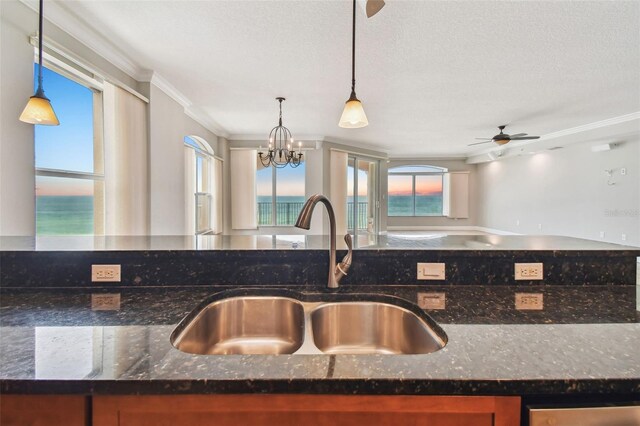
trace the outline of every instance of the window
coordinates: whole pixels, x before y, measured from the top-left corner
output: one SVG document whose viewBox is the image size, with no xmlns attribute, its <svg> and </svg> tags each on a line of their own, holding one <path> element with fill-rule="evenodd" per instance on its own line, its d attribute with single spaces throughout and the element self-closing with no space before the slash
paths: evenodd
<svg viewBox="0 0 640 426">
<path fill-rule="evenodd" d="M 184 140 L 186 156 L 186 165 L 187 223 L 188 233 L 203 234 L 220 231 L 219 226 L 215 224 L 221 219 L 217 217 L 220 213 L 217 208 L 217 187 L 220 183 L 218 174 L 216 169 L 218 160 L 213 157 L 213 151 L 207 143 L 194 136 L 186 136 Z"/>
<path fill-rule="evenodd" d="M 298 167 L 292 168 L 288 166 L 283 168 L 264 167 L 259 162 L 256 176 L 257 188 L 257 204 L 258 226 L 293 226 L 305 202 L 305 162 L 303 161 Z"/>
<path fill-rule="evenodd" d="M 36 235 L 88 235 L 104 233 L 104 186 L 102 136 L 97 130 L 96 122 L 102 120 L 102 93 L 61 74 L 72 76 L 67 72 L 56 72 L 44 66 L 43 72 L 46 83 L 46 94 L 51 100 L 61 124 L 57 126 L 35 126 L 36 205 Z"/>
<path fill-rule="evenodd" d="M 388 169 L 388 216 L 443 216 L 443 175 L 448 169 L 432 166 L 401 166 Z"/>
</svg>

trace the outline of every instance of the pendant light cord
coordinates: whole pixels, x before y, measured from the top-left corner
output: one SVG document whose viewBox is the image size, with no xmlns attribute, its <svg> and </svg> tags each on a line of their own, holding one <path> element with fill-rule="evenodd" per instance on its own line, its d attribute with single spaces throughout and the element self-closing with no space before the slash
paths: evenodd
<svg viewBox="0 0 640 426">
<path fill-rule="evenodd" d="M 355 42 L 356 34 L 356 0 L 353 0 L 353 14 L 352 23 L 353 21 L 352 28 L 352 89 L 352 96 L 355 97 L 355 50 L 356 40 Z"/>
<path fill-rule="evenodd" d="M 39 25 L 38 40 L 39 44 L 38 65 L 38 86 L 37 91 L 38 93 L 43 92 L 42 86 L 43 82 L 42 63 L 43 39 L 43 0 L 40 0 L 39 3 L 40 8 L 39 13 Z"/>
</svg>

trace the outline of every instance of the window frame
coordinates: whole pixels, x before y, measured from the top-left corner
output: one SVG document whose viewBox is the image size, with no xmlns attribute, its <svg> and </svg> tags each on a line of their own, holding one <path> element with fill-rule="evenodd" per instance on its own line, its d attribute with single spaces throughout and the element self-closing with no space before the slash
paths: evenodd
<svg viewBox="0 0 640 426">
<path fill-rule="evenodd" d="M 392 176 L 410 176 L 411 178 L 412 215 L 392 215 L 389 211 L 391 194 L 390 196 L 387 186 L 387 198 L 388 202 L 387 207 L 387 216 L 396 218 L 411 217 L 444 217 L 444 205 L 439 214 L 428 214 L 416 215 L 416 176 L 440 176 L 443 187 L 442 194 L 444 198 L 444 175 L 449 172 L 447 168 L 430 165 L 413 165 L 400 165 L 389 168 L 387 172 L 387 180 Z M 391 171 L 394 169 L 406 168 L 404 167 L 431 168 L 435 170 L 439 169 L 441 171 L 428 171 L 420 172 L 419 171 L 395 172 Z"/>
<path fill-rule="evenodd" d="M 103 100 L 103 85 L 101 80 L 89 76 L 79 68 L 78 69 L 43 51 L 42 58 L 42 66 L 77 84 L 93 91 L 93 152 L 94 159 L 93 172 L 85 172 L 62 169 L 39 167 L 35 166 L 35 157 L 34 161 L 34 177 L 47 177 L 91 180 L 95 183 L 102 182 L 102 188 L 99 200 L 94 190 L 93 233 L 84 235 L 100 236 L 105 234 L 104 183 L 104 154 L 103 113 L 104 109 Z M 34 70 L 38 60 L 38 50 L 34 47 Z M 37 236 L 37 211 L 35 211 L 36 231 Z M 36 142 L 34 131 L 34 150 Z"/>
<path fill-rule="evenodd" d="M 188 135 L 183 138 L 184 146 L 193 150 L 195 154 L 195 172 L 193 178 L 195 182 L 194 201 L 194 219 L 195 235 L 205 235 L 214 233 L 211 218 L 211 214 L 213 207 L 213 190 L 212 174 L 213 170 L 212 163 L 215 159 L 214 152 L 205 141 L 196 136 Z M 198 158 L 203 160 L 202 164 L 206 163 L 209 170 L 208 175 L 209 179 L 208 192 L 198 191 L 199 184 L 198 179 Z M 208 205 L 207 211 L 209 212 L 208 225 L 206 229 L 198 230 L 199 221 L 198 204 L 198 199 L 203 196 L 206 197 Z M 188 142 L 188 140 L 194 141 L 194 144 Z"/>
</svg>

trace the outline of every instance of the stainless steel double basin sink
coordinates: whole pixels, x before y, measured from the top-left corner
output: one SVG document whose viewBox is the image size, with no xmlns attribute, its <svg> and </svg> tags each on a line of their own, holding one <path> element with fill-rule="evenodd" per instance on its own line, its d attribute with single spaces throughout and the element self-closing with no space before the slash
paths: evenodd
<svg viewBox="0 0 640 426">
<path fill-rule="evenodd" d="M 232 355 L 259 354 L 266 355 L 297 354 L 425 354 L 437 351 L 447 344 L 447 336 L 435 321 L 414 304 L 393 296 L 336 293 L 320 294 L 306 294 L 283 290 L 241 289 L 219 293 L 204 301 L 177 326 L 170 337 L 172 345 L 181 351 L 193 354 Z"/>
</svg>

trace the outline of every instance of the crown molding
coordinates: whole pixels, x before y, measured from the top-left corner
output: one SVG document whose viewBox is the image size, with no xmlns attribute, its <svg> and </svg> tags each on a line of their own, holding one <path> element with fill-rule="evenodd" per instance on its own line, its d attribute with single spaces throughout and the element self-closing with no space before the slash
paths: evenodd
<svg viewBox="0 0 640 426">
<path fill-rule="evenodd" d="M 157 72 L 153 72 L 149 81 L 152 84 L 161 90 L 170 97 L 182 106 L 185 110 L 193 105 L 192 104 L 191 101 L 181 92 L 167 80 L 163 77 Z"/>
<path fill-rule="evenodd" d="M 551 133 L 541 136 L 540 140 L 548 140 L 593 130 L 636 120 L 640 120 L 640 111 L 636 112 L 599 121 Z M 517 144 L 519 145 L 524 145 L 527 143 Z"/>
<path fill-rule="evenodd" d="M 586 132 L 626 123 L 631 122 L 636 120 L 640 120 L 640 111 L 631 113 L 574 127 L 542 135 L 539 139 L 509 143 L 509 147 L 501 146 L 496 146 L 468 153 L 467 156 L 468 159 L 493 152 L 503 151 L 508 148 L 516 148 L 560 138 Z"/>
<path fill-rule="evenodd" d="M 186 115 L 216 135 L 216 136 L 226 138 L 224 139 L 229 139 L 229 133 L 220 125 L 215 121 L 211 119 L 209 115 L 203 112 L 198 108 L 192 105 L 185 108 L 184 111 Z"/>
<path fill-rule="evenodd" d="M 137 64 L 131 59 L 117 46 L 104 37 L 60 2 L 49 0 L 46 6 L 46 15 L 45 19 L 58 27 L 86 46 L 100 55 L 134 79 L 139 80 L 144 73 L 144 69 Z M 18 0 L 38 14 L 39 9 L 39 4 L 38 0 Z"/>
<path fill-rule="evenodd" d="M 213 119 L 193 105 L 191 101 L 166 79 L 157 73 L 144 68 L 132 60 L 118 47 L 72 12 L 68 7 L 55 0 L 47 0 L 45 19 L 58 27 L 134 79 L 141 82 L 150 82 L 160 89 L 177 102 L 184 108 L 185 114 L 218 136 L 228 137 L 228 132 Z M 39 12 L 39 0 L 18 0 L 34 12 Z"/>
<path fill-rule="evenodd" d="M 425 161 L 436 160 L 440 161 L 449 160 L 454 160 L 454 161 L 467 159 L 467 154 L 432 154 L 434 155 L 422 156 L 411 156 L 405 157 L 399 156 L 389 157 L 389 161 Z"/>
<path fill-rule="evenodd" d="M 220 137 L 229 138 L 229 135 L 227 131 L 205 113 L 193 105 L 189 98 L 180 91 L 161 75 L 154 71 L 148 81 L 161 90 L 175 101 L 182 106 L 185 114 L 214 134 Z"/>
</svg>

